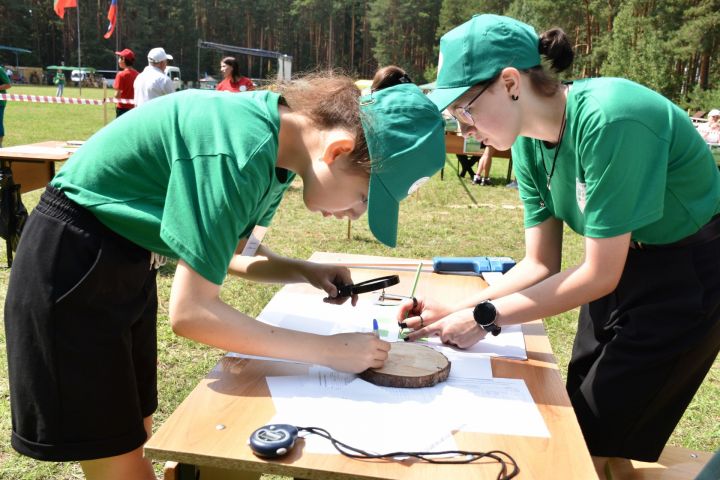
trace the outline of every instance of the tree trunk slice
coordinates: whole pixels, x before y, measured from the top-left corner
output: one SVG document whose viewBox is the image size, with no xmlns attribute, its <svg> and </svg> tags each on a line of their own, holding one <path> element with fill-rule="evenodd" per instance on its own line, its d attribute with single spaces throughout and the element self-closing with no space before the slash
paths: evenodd
<svg viewBox="0 0 720 480">
<path fill-rule="evenodd" d="M 447 379 L 451 368 L 451 362 L 441 353 L 427 346 L 414 343 L 397 342 L 392 344 L 389 356 L 382 368 L 378 369 L 369 369 L 361 373 L 360 378 L 376 385 L 382 386 L 406 388 L 416 388 L 432 386 Z"/>
</svg>

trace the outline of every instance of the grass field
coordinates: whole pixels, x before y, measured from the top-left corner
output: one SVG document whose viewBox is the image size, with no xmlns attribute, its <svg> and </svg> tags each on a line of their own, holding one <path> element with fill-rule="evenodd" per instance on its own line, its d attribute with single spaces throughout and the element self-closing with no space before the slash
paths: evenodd
<svg viewBox="0 0 720 480">
<path fill-rule="evenodd" d="M 452 155 L 446 164 L 444 181 L 437 175 L 401 207 L 399 245 L 394 251 L 374 241 L 364 218 L 353 223 L 351 239 L 346 238 L 347 222 L 322 218 L 304 209 L 301 197 L 301 186 L 299 182 L 289 190 L 265 240 L 272 249 L 283 255 L 306 258 L 314 251 L 331 251 L 389 256 L 429 258 L 437 255 L 458 256 L 493 255 L 520 259 L 523 253 L 522 209 L 516 190 L 503 187 L 508 160 L 495 159 L 492 172 L 496 187 L 479 187 L 457 177 L 456 162 Z M 174 265 L 169 264 L 161 269 L 158 279 L 160 302 L 158 329 L 159 345 L 159 408 L 154 417 L 157 428 L 224 353 L 175 336 L 168 327 L 167 308 Z M 103 126 L 102 106 L 55 105 L 8 102 L 5 115 L 5 146 L 48 140 L 84 140 Z M 37 462 L 16 454 L 9 444 L 10 416 L 4 329 L 0 330 L 0 479 L 50 479 L 65 480 L 83 478 L 78 465 Z M 670 444 L 708 451 L 720 449 L 720 362 L 717 361 L 670 440 Z M 223 287 L 222 296 L 228 303 L 248 314 L 256 315 L 279 287 L 249 283 L 230 277 Z M 562 373 L 567 366 L 575 330 L 576 310 L 546 320 L 545 324 Z M 563 263 L 565 267 L 575 264 L 583 257 L 581 238 L 566 229 Z M 54 87 L 15 87 L 8 93 L 28 93 L 40 95 L 54 95 Z M 9 271 L 0 268 L 0 300 L 4 300 Z M 29 209 L 37 203 L 40 194 L 36 191 L 22 197 Z M 102 98 L 102 90 L 83 89 L 83 98 Z M 66 97 L 77 96 L 77 89 L 65 88 Z M 0 242 L 0 264 L 4 265 L 4 242 Z M 109 119 L 114 118 L 114 112 L 109 110 Z"/>
</svg>

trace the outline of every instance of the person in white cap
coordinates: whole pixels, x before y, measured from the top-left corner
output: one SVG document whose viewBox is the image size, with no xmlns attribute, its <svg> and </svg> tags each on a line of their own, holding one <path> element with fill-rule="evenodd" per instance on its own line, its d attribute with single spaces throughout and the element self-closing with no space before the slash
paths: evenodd
<svg viewBox="0 0 720 480">
<path fill-rule="evenodd" d="M 157 47 L 150 50 L 147 55 L 148 65 L 136 78 L 134 84 L 134 101 L 136 107 L 153 99 L 174 92 L 175 89 L 171 79 L 164 72 L 167 66 L 167 61 L 173 59 L 172 55 L 167 54 L 162 47 Z"/>
</svg>

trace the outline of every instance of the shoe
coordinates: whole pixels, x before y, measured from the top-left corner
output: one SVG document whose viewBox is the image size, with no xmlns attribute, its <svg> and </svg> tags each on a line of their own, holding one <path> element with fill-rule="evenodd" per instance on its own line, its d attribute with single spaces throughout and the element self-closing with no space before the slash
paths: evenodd
<svg viewBox="0 0 720 480">
<path fill-rule="evenodd" d="M 506 187 L 511 188 L 517 189 L 518 187 L 517 181 L 513 180 L 513 181 L 507 184 Z"/>
<path fill-rule="evenodd" d="M 477 185 L 483 185 L 483 179 L 480 177 L 475 176 L 472 180 L 472 184 Z"/>
<path fill-rule="evenodd" d="M 492 186 L 493 184 L 493 183 L 490 177 L 486 177 L 482 179 L 482 185 L 487 186 Z"/>
</svg>

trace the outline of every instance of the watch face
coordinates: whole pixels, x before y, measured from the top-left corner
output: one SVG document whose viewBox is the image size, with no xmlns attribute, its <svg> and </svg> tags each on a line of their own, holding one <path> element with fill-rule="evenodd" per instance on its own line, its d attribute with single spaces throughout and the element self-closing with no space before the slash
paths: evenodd
<svg viewBox="0 0 720 480">
<path fill-rule="evenodd" d="M 477 305 L 474 310 L 473 313 L 474 318 L 477 323 L 486 330 L 490 331 L 491 330 L 485 327 L 493 324 L 496 316 L 496 310 L 493 304 L 489 301 L 485 301 Z"/>
</svg>

